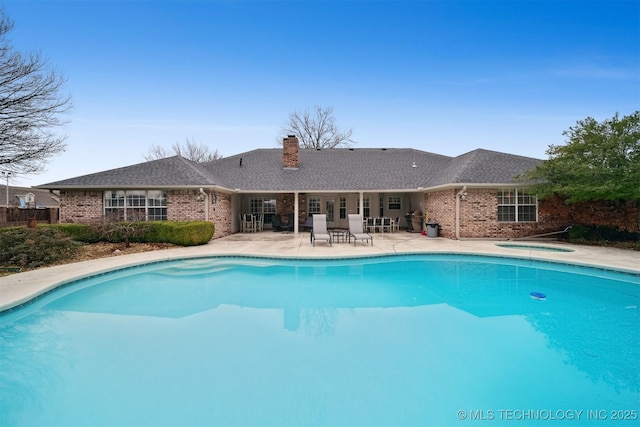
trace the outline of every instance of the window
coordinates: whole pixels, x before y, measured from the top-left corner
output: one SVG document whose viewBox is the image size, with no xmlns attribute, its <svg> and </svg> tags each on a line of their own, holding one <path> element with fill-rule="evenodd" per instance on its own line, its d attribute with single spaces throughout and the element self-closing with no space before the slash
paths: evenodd
<svg viewBox="0 0 640 427">
<path fill-rule="evenodd" d="M 131 191 L 104 191 L 104 215 L 119 220 L 167 220 L 167 197 L 166 192 L 157 190 L 149 191 L 137 190 Z"/>
<path fill-rule="evenodd" d="M 264 215 L 263 217 L 264 223 L 268 224 L 272 223 L 272 219 L 275 214 L 276 210 L 276 199 L 257 197 L 259 198 L 251 198 L 249 201 L 249 213 L 256 215 Z"/>
<path fill-rule="evenodd" d="M 505 189 L 498 191 L 497 195 L 498 201 L 498 222 L 533 222 L 537 221 L 537 196 L 527 194 L 526 192 L 515 189 Z"/>
<path fill-rule="evenodd" d="M 357 213 L 362 215 L 364 217 L 370 217 L 370 201 L 369 197 L 364 197 L 363 202 L 364 200 L 364 211 L 363 215 L 361 212 L 360 205 L 360 201 L 358 198 L 357 203 Z"/>
<path fill-rule="evenodd" d="M 389 196 L 388 199 L 388 210 L 401 210 L 401 197 L 399 196 Z"/>
<path fill-rule="evenodd" d="M 342 219 L 346 219 L 347 205 L 347 201 L 346 197 L 340 197 L 339 200 L 339 218 Z"/>
<path fill-rule="evenodd" d="M 152 221 L 161 220 L 167 220 L 167 207 L 166 193 L 158 190 L 152 191 L 147 191 L 147 206 L 148 220 Z"/>
<path fill-rule="evenodd" d="M 320 214 L 321 212 L 321 202 L 319 197 L 310 197 L 308 200 L 308 213 L 309 215 L 316 214 Z"/>
</svg>

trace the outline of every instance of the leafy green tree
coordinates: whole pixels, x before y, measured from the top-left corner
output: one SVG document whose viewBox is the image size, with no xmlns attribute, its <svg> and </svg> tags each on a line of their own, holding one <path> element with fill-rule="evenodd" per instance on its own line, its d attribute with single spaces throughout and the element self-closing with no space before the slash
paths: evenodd
<svg viewBox="0 0 640 427">
<path fill-rule="evenodd" d="M 581 121 L 563 133 L 567 138 L 566 145 L 559 146 L 551 145 L 547 151 L 549 158 L 523 177 L 537 183 L 535 190 L 541 198 L 554 194 L 565 198 L 568 203 L 598 200 L 611 201 L 640 200 L 640 110 L 630 115 L 619 118 L 617 113 L 613 118 L 599 122 L 590 117 Z"/>
</svg>

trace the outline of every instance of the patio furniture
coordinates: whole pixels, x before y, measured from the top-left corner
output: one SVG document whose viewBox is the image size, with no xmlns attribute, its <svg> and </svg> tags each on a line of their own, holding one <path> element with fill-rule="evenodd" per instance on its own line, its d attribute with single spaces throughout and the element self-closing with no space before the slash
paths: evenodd
<svg viewBox="0 0 640 427">
<path fill-rule="evenodd" d="M 255 231 L 258 232 L 262 232 L 264 228 L 264 215 L 262 214 L 256 214 L 258 215 L 254 215 L 254 223 Z"/>
<path fill-rule="evenodd" d="M 347 241 L 347 235 L 348 231 L 343 229 L 330 229 L 329 232 L 332 236 L 332 242 L 336 242 L 338 243 Z"/>
<path fill-rule="evenodd" d="M 282 231 L 282 227 L 281 218 L 279 214 L 275 214 L 272 218 L 272 230 L 273 232 L 277 232 Z"/>
<path fill-rule="evenodd" d="M 306 231 L 311 231 L 313 228 L 313 216 L 311 215 L 309 215 L 306 220 L 305 224 L 303 226 L 303 230 Z"/>
<path fill-rule="evenodd" d="M 394 221 L 392 223 L 392 230 L 393 232 L 397 232 L 399 231 L 400 217 L 396 217 Z"/>
<path fill-rule="evenodd" d="M 256 228 L 254 218 L 255 217 L 251 214 L 244 214 L 243 216 L 242 214 L 241 226 L 241 230 L 246 233 L 251 232 L 256 232 Z"/>
<path fill-rule="evenodd" d="M 375 232 L 375 222 L 373 217 L 369 217 L 367 218 L 366 219 L 366 231 L 370 233 Z"/>
<path fill-rule="evenodd" d="M 349 225 L 348 238 L 350 243 L 351 237 L 355 238 L 354 239 L 354 246 L 356 246 L 358 240 L 366 240 L 371 242 L 371 246 L 373 246 L 373 237 L 369 234 L 364 232 L 363 227 L 363 223 L 362 219 L 359 214 L 348 214 Z"/>
<path fill-rule="evenodd" d="M 287 221 L 286 223 L 282 223 L 281 226 L 282 231 L 289 232 L 294 230 L 294 219 L 293 221 L 294 214 L 292 213 L 287 215 Z"/>
<path fill-rule="evenodd" d="M 389 232 L 390 234 L 392 231 L 392 222 L 391 218 L 387 217 L 383 217 L 382 220 L 381 230 L 384 234 L 385 230 Z"/>
<path fill-rule="evenodd" d="M 313 214 L 313 227 L 311 237 L 312 245 L 315 246 L 316 240 L 326 240 L 331 247 L 332 243 L 331 235 L 327 230 L 326 214 Z"/>
</svg>

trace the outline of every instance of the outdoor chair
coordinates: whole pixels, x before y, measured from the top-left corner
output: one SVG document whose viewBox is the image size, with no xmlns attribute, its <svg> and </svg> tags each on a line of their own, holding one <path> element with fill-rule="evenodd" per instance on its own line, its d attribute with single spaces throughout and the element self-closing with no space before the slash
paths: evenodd
<svg viewBox="0 0 640 427">
<path fill-rule="evenodd" d="M 372 233 L 370 232 L 375 232 L 375 222 L 373 217 L 369 217 L 367 218 L 366 219 L 366 226 L 367 232 Z"/>
<path fill-rule="evenodd" d="M 311 231 L 313 228 L 313 216 L 311 215 L 310 214 L 307 218 L 305 223 L 303 227 L 304 231 Z"/>
<path fill-rule="evenodd" d="M 256 229 L 254 217 L 252 214 L 244 214 L 242 218 L 242 224 L 241 228 L 243 232 L 247 233 L 248 232 L 256 232 Z"/>
<path fill-rule="evenodd" d="M 264 227 L 264 215 L 262 214 L 257 214 L 259 215 L 254 215 L 255 227 L 256 232 L 262 232 Z"/>
<path fill-rule="evenodd" d="M 387 217 L 383 217 L 382 220 L 381 230 L 384 234 L 385 230 L 389 232 L 390 234 L 392 231 L 392 225 L 391 218 Z"/>
<path fill-rule="evenodd" d="M 313 227 L 311 237 L 312 245 L 315 246 L 316 240 L 325 240 L 332 246 L 331 236 L 327 229 L 326 214 L 313 214 Z"/>
<path fill-rule="evenodd" d="M 291 213 L 287 215 L 287 221 L 284 225 L 283 223 L 282 226 L 283 231 L 293 231 L 294 229 L 294 215 L 295 214 Z"/>
<path fill-rule="evenodd" d="M 364 232 L 363 227 L 363 223 L 362 219 L 359 214 L 348 214 L 349 226 L 349 231 L 348 233 L 349 243 L 352 237 L 354 238 L 354 246 L 356 246 L 357 240 L 366 240 L 371 242 L 371 246 L 373 246 L 373 237 L 369 234 Z"/>
<path fill-rule="evenodd" d="M 272 228 L 273 232 L 277 232 L 282 231 L 282 227 L 281 218 L 279 214 L 275 214 L 272 218 Z"/>
<path fill-rule="evenodd" d="M 400 219 L 400 217 L 396 217 L 392 225 L 392 231 L 397 232 L 399 231 Z"/>
</svg>

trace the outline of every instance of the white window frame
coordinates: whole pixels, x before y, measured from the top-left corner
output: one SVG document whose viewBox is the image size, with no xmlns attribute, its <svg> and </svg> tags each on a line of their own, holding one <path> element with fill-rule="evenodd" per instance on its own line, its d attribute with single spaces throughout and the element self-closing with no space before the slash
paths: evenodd
<svg viewBox="0 0 640 427">
<path fill-rule="evenodd" d="M 532 195 L 523 190 L 518 190 L 516 187 L 511 189 L 500 189 L 497 194 L 497 201 L 498 207 L 497 218 L 498 222 L 538 222 L 538 201 L 536 195 Z M 533 214 L 530 212 L 533 207 Z"/>
<path fill-rule="evenodd" d="M 370 217 L 370 199 L 368 196 L 364 197 L 363 196 L 363 200 L 364 210 L 363 208 L 364 214 L 361 213 L 360 204 L 360 199 L 358 198 L 356 202 L 357 212 L 359 214 L 364 218 Z"/>
<path fill-rule="evenodd" d="M 398 195 L 389 195 L 387 199 L 387 204 L 388 210 L 393 211 L 398 210 L 402 210 L 402 197 Z M 393 207 L 391 206 L 394 205 Z"/>
<path fill-rule="evenodd" d="M 103 192 L 103 215 L 107 217 L 115 214 L 119 220 L 156 220 L 160 221 L 167 220 L 167 192 L 162 190 L 108 190 Z"/>
<path fill-rule="evenodd" d="M 307 201 L 308 209 L 308 215 L 319 214 L 321 214 L 322 205 L 320 197 L 312 196 L 314 197 L 309 197 Z"/>
</svg>

